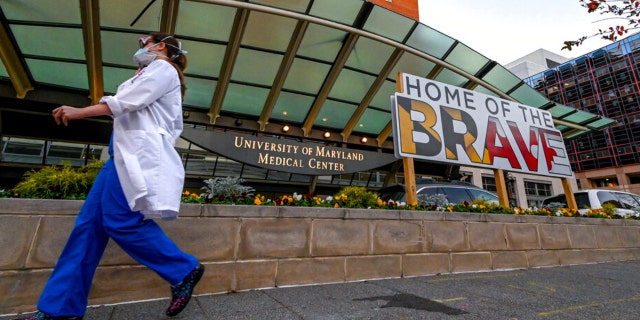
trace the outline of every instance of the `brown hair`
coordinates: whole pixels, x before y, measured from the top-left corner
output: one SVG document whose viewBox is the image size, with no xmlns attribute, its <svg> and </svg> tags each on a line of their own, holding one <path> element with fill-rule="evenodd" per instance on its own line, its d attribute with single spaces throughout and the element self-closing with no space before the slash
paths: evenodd
<svg viewBox="0 0 640 320">
<path fill-rule="evenodd" d="M 187 59 L 183 51 L 182 51 L 180 42 L 176 38 L 171 35 L 163 33 L 157 32 L 153 32 L 149 34 L 149 35 L 154 43 L 164 42 L 168 51 L 169 62 L 174 66 L 178 73 L 181 85 L 181 92 L 183 100 L 186 90 L 186 86 L 184 80 L 184 75 L 183 71 L 187 66 Z"/>
</svg>

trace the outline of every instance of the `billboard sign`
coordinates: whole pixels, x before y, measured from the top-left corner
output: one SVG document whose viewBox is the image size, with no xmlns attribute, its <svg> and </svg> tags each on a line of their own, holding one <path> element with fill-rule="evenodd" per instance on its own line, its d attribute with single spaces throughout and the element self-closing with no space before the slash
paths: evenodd
<svg viewBox="0 0 640 320">
<path fill-rule="evenodd" d="M 408 157 L 461 165 L 487 168 L 566 178 L 573 176 L 561 132 L 554 127 L 552 115 L 547 111 L 500 98 L 408 74 L 401 73 L 398 78 L 401 82 L 402 91 L 391 96 L 391 103 L 394 138 L 394 146 L 396 157 Z"/>
</svg>

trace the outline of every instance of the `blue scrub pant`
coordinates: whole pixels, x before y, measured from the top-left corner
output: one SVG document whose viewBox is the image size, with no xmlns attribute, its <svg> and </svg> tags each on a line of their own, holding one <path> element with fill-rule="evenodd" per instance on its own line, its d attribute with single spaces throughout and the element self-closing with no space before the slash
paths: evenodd
<svg viewBox="0 0 640 320">
<path fill-rule="evenodd" d="M 73 230 L 38 303 L 38 310 L 53 316 L 84 316 L 88 301 L 88 296 L 96 269 L 107 245 L 109 238 L 113 239 L 124 251 L 136 260 L 154 271 L 171 285 L 179 284 L 199 263 L 196 258 L 181 251 L 172 240 L 167 237 L 159 226 L 152 220 L 145 220 L 141 212 L 131 212 L 122 190 L 113 161 L 109 159 L 101 170 L 78 216 Z"/>
</svg>

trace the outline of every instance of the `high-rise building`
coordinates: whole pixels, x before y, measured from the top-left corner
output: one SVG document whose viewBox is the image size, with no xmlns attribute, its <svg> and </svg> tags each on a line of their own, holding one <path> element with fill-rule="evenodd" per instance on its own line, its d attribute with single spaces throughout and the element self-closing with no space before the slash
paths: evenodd
<svg viewBox="0 0 640 320">
<path fill-rule="evenodd" d="M 576 118 L 580 116 L 580 110 L 617 120 L 616 124 L 607 128 L 582 135 L 567 141 L 566 146 L 579 188 L 608 188 L 624 190 L 640 194 L 640 34 L 636 34 L 585 55 L 573 59 L 524 79 L 528 84 L 551 100 L 570 107 L 565 110 L 557 109 L 554 117 L 562 113 L 574 113 Z"/>
</svg>

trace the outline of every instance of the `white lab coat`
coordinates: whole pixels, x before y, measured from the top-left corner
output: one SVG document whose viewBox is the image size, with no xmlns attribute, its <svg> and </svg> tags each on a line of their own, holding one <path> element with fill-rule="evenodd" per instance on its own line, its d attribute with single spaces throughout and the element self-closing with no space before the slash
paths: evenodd
<svg viewBox="0 0 640 320">
<path fill-rule="evenodd" d="M 115 95 L 102 97 L 100 101 L 107 104 L 113 115 L 113 142 L 114 158 L 117 174 L 131 211 L 141 211 L 146 218 L 175 219 L 178 215 L 184 180 L 184 170 L 181 159 L 174 146 L 183 129 L 181 87 L 178 74 L 174 67 L 166 61 L 159 59 L 153 62 L 136 75 L 119 86 Z"/>
</svg>

